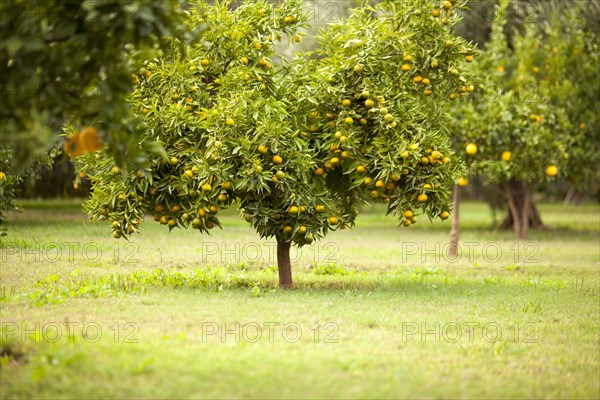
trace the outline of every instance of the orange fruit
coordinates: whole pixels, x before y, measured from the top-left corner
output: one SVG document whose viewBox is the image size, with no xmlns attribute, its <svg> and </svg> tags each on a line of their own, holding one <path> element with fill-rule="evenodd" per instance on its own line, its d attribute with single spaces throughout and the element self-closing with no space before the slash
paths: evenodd
<svg viewBox="0 0 600 400">
<path fill-rule="evenodd" d="M 449 212 L 447 211 L 442 211 L 439 216 L 443 220 L 447 220 L 449 217 Z"/>
<path fill-rule="evenodd" d="M 85 148 L 82 147 L 79 138 L 80 134 L 78 133 L 67 138 L 64 144 L 63 148 L 65 152 L 68 156 L 72 158 L 77 157 L 85 153 Z"/>
<path fill-rule="evenodd" d="M 82 148 L 87 151 L 94 151 L 98 150 L 102 148 L 102 146 L 98 137 L 96 129 L 93 127 L 86 127 L 80 132 L 79 137 L 79 141 Z"/>
<path fill-rule="evenodd" d="M 413 217 L 414 214 L 413 213 L 411 210 L 406 210 L 404 211 L 404 215 L 406 218 L 410 218 Z"/>
<path fill-rule="evenodd" d="M 232 118 L 230 117 L 226 119 L 226 125 L 230 126 L 234 126 L 235 124 L 235 120 Z"/>
<path fill-rule="evenodd" d="M 467 154 L 471 155 L 475 155 L 477 153 L 478 149 L 477 145 L 473 143 L 469 143 L 466 147 L 466 150 Z"/>
<path fill-rule="evenodd" d="M 333 225 L 337 224 L 338 222 L 338 218 L 334 217 L 335 216 L 331 216 L 330 218 L 329 216 L 328 222 Z"/>
<path fill-rule="evenodd" d="M 417 198 L 418 202 L 419 202 L 423 203 L 427 201 L 428 197 L 426 194 L 419 194 Z"/>
<path fill-rule="evenodd" d="M 318 212 L 323 212 L 324 210 L 324 206 L 322 205 L 316 205 L 315 207 L 315 211 Z"/>
<path fill-rule="evenodd" d="M 320 176 L 324 175 L 325 172 L 323 168 L 318 168 L 315 170 L 315 174 Z"/>
<path fill-rule="evenodd" d="M 278 156 L 280 155 L 275 155 L 274 157 L 273 155 L 272 162 L 275 164 L 281 164 L 283 161 L 282 157 Z"/>
<path fill-rule="evenodd" d="M 357 172 L 362 173 L 366 172 L 366 168 L 365 167 L 361 165 L 362 166 L 358 166 L 356 169 Z"/>
<path fill-rule="evenodd" d="M 558 169 L 555 165 L 551 165 L 546 168 L 546 174 L 550 177 L 555 177 L 558 173 Z"/>
<path fill-rule="evenodd" d="M 293 215 L 297 215 L 299 212 L 299 208 L 296 206 L 290 206 L 288 209 L 288 214 Z"/>
<path fill-rule="evenodd" d="M 461 177 L 458 182 L 458 185 L 463 187 L 468 185 L 468 181 L 469 182 L 467 178 L 463 177 Z"/>
<path fill-rule="evenodd" d="M 512 155 L 510 151 L 504 151 L 502 154 L 501 159 L 504 161 L 510 161 Z"/>
<path fill-rule="evenodd" d="M 378 180 L 375 185 L 377 188 L 381 188 L 385 187 L 385 182 L 382 180 Z"/>
</svg>

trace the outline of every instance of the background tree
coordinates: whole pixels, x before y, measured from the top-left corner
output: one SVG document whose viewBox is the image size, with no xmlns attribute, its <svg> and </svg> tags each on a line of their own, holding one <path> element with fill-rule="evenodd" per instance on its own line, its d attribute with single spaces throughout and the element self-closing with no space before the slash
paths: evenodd
<svg viewBox="0 0 600 400">
<path fill-rule="evenodd" d="M 476 96 L 456 108 L 455 141 L 464 151 L 472 172 L 479 174 L 485 182 L 499 184 L 510 213 L 505 225 L 513 227 L 518 238 L 527 238 L 530 224 L 536 227 L 542 226 L 541 218 L 532 199 L 532 189 L 537 185 L 544 185 L 554 181 L 557 176 L 564 177 L 577 176 L 580 168 L 569 168 L 569 160 L 575 157 L 575 141 L 588 131 L 580 128 L 580 122 L 576 122 L 587 107 L 594 108 L 591 104 L 583 107 L 584 97 L 578 95 L 577 82 L 573 79 L 570 71 L 560 65 L 565 62 L 559 55 L 558 42 L 562 42 L 561 48 L 573 48 L 576 43 L 593 45 L 594 39 L 585 40 L 582 31 L 575 28 L 567 35 L 566 20 L 555 19 L 553 30 L 563 32 L 552 39 L 549 27 L 536 24 L 528 24 L 523 32 L 516 32 L 510 45 L 504 31 L 505 13 L 510 1 L 501 1 L 498 11 L 498 18 L 493 28 L 491 41 L 487 45 L 481 59 L 474 67 L 476 73 L 486 78 Z M 577 96 L 576 106 L 568 105 L 566 100 L 568 91 Z M 587 155 L 587 161 L 597 155 Z"/>
<path fill-rule="evenodd" d="M 17 1 L 0 1 L 0 89 L 0 130 L 1 144 L 0 173 L 6 177 L 0 183 L 0 225 L 3 218 L 3 212 L 12 207 L 10 199 L 14 197 L 14 184 L 28 174 L 27 169 L 35 161 L 56 153 L 56 149 L 62 140 L 60 136 L 63 125 L 71 118 L 76 118 L 83 124 L 94 124 L 98 129 L 86 134 L 87 141 L 71 140 L 66 149 L 70 152 L 78 152 L 80 147 L 96 148 L 99 140 L 108 145 L 120 163 L 126 156 L 141 161 L 143 154 L 139 151 L 135 137 L 137 123 L 130 115 L 125 97 L 131 90 L 132 67 L 126 52 L 132 45 L 151 54 L 160 37 L 179 33 L 177 1 L 132 3 L 124 0 L 92 1 L 63 1 L 53 0 L 41 2 Z"/>
<path fill-rule="evenodd" d="M 183 48 L 175 41 L 170 52 L 145 63 L 131 99 L 132 109 L 144 116 L 145 132 L 140 145 L 155 144 L 167 150 L 160 156 L 154 156 L 146 169 L 120 169 L 107 152 L 87 153 L 82 158 L 84 168 L 93 185 L 93 195 L 87 205 L 91 218 L 110 221 L 116 238 L 136 232 L 147 211 L 153 214 L 155 220 L 169 227 L 192 227 L 204 233 L 219 225 L 218 211 L 235 203 L 260 236 L 277 239 L 280 285 L 289 289 L 292 285 L 289 251 L 291 244 L 306 245 L 334 230 L 353 225 L 359 207 L 366 199 L 385 202 L 406 227 L 415 222 L 418 213 L 448 218 L 448 189 L 461 172 L 461 163 L 453 157 L 443 103 L 470 92 L 462 66 L 473 59 L 467 42 L 452 35 L 451 27 L 458 19 L 451 2 L 432 2 L 422 9 L 423 1 L 386 1 L 377 10 L 365 4 L 355 10 L 350 18 L 335 23 L 317 39 L 321 48 L 277 69 L 273 67 L 274 44 L 286 35 L 289 40 L 300 40 L 296 29 L 307 20 L 300 0 L 288 0 L 276 5 L 266 1 L 244 1 L 231 11 L 229 1 L 209 6 L 204 3 L 189 12 L 188 27 L 208 24 L 201 42 Z"/>
</svg>

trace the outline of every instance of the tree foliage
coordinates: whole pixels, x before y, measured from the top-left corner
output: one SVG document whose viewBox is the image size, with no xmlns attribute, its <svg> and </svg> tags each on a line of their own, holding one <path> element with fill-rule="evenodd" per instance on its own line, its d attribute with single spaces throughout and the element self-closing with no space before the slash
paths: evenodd
<svg viewBox="0 0 600 400">
<path fill-rule="evenodd" d="M 165 149 L 164 153 L 154 155 L 146 169 L 120 169 L 107 152 L 89 153 L 82 157 L 84 168 L 95 189 L 87 207 L 92 218 L 111 221 L 115 238 L 137 231 L 146 211 L 171 229 L 190 226 L 203 232 L 219 226 L 218 210 L 236 204 L 261 237 L 275 237 L 279 243 L 308 244 L 331 231 L 353 225 L 359 206 L 368 201 L 383 201 L 405 226 L 415 222 L 417 213 L 447 218 L 449 189 L 461 171 L 461 163 L 452 153 L 443 104 L 469 93 L 468 75 L 461 72 L 474 53 L 467 42 L 453 35 L 451 27 L 458 19 L 451 2 L 387 1 L 375 9 L 364 3 L 347 19 L 335 22 L 318 37 L 319 49 L 299 56 L 276 67 L 275 43 L 283 39 L 299 41 L 298 30 L 308 20 L 300 0 L 289 0 L 276 4 L 267 1 L 222 2 L 210 6 L 204 2 L 188 12 L 188 28 L 207 24 L 202 40 L 182 47 L 176 40 L 166 55 L 146 61 L 136 77 L 137 86 L 130 98 L 132 110 L 144 118 L 144 134 L 139 146 Z"/>
</svg>

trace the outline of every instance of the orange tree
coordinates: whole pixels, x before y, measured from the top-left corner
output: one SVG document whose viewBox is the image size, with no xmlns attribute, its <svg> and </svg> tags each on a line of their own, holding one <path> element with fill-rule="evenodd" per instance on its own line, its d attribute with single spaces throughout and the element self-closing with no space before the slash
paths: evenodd
<svg viewBox="0 0 600 400">
<path fill-rule="evenodd" d="M 527 238 L 530 225 L 541 226 L 541 218 L 532 199 L 533 186 L 550 184 L 560 177 L 577 176 L 586 162 L 576 161 L 580 167 L 573 169 L 569 167 L 583 143 L 579 143 L 577 138 L 592 132 L 581 128 L 579 120 L 586 108 L 593 109 L 593 103 L 587 103 L 586 107 L 580 108 L 585 101 L 580 92 L 587 90 L 579 86 L 580 77 L 574 78 L 560 55 L 561 49 L 576 46 L 572 41 L 582 44 L 587 43 L 579 30 L 565 37 L 563 32 L 552 37 L 544 27 L 536 24 L 529 24 L 522 33 L 516 32 L 510 45 L 507 41 L 504 31 L 505 20 L 504 13 L 511 2 L 503 0 L 498 8 L 498 17 L 494 24 L 491 39 L 474 69 L 484 80 L 479 86 L 480 90 L 475 96 L 453 108 L 457 120 L 453 127 L 455 143 L 463 152 L 472 172 L 480 175 L 485 182 L 499 185 L 507 203 L 509 211 L 508 225 L 513 227 L 518 238 Z M 561 26 L 568 31 L 568 25 L 564 22 L 554 22 L 554 30 Z M 569 92 L 574 96 L 572 106 L 566 101 Z M 597 156 L 597 151 L 586 154 L 586 160 Z M 587 113 L 587 118 L 593 127 L 594 117 Z M 588 64 L 581 69 L 594 69 L 593 64 Z M 579 54 L 580 62 L 587 63 L 591 60 L 580 60 L 586 56 Z M 598 84 L 589 82 L 593 86 Z"/>
<path fill-rule="evenodd" d="M 449 188 L 461 172 L 461 162 L 453 156 L 443 104 L 470 91 L 462 67 L 472 58 L 469 45 L 452 34 L 451 27 L 458 19 L 452 2 L 385 1 L 376 10 L 365 4 L 356 8 L 350 18 L 333 24 L 319 39 L 319 50 L 298 56 L 293 62 L 275 67 L 275 44 L 284 37 L 299 41 L 297 29 L 307 21 L 300 0 L 289 0 L 276 4 L 266 1 L 244 1 L 234 9 L 229 1 L 211 5 L 201 2 L 199 7 L 189 11 L 189 28 L 205 23 L 209 26 L 201 42 L 182 48 L 177 44 L 162 57 L 145 62 L 130 100 L 134 110 L 144 117 L 145 133 L 139 145 L 165 149 L 143 169 L 120 169 L 106 152 L 86 153 L 80 160 L 93 186 L 93 195 L 86 206 L 93 219 L 110 221 L 116 239 L 137 232 L 147 211 L 168 228 L 191 227 L 203 233 L 219 225 L 219 210 L 235 204 L 261 237 L 276 239 L 280 286 L 292 288 L 290 245 L 304 246 L 334 230 L 353 225 L 359 206 L 368 200 L 384 202 L 406 227 L 416 222 L 417 213 L 447 219 Z"/>
</svg>

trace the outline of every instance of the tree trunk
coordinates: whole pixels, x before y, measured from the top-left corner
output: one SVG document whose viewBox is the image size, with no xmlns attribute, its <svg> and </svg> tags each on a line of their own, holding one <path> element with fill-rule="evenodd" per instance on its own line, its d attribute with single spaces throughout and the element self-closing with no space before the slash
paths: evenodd
<svg viewBox="0 0 600 400">
<path fill-rule="evenodd" d="M 277 260 L 279 276 L 279 281 L 280 287 L 285 289 L 289 289 L 293 288 L 292 272 L 291 270 L 290 251 L 291 243 L 289 242 L 278 240 L 277 245 Z"/>
<path fill-rule="evenodd" d="M 453 195 L 453 201 L 454 205 L 451 224 L 450 238 L 449 242 L 448 255 L 449 258 L 454 258 L 457 256 L 459 235 L 460 234 L 459 215 L 459 206 L 460 196 L 459 191 L 460 187 L 457 185 L 455 185 Z"/>
<path fill-rule="evenodd" d="M 515 223 L 513 210 L 511 208 L 510 200 L 512 197 L 517 207 L 518 205 L 520 210 L 519 215 L 523 215 L 523 211 L 522 204 L 525 197 L 525 189 L 517 186 L 525 184 L 521 184 L 509 183 L 502 186 L 503 192 L 508 204 L 508 210 L 507 215 L 500 226 L 501 229 L 514 229 L 517 233 L 517 228 Z M 532 195 L 530 191 L 530 185 L 526 190 L 528 194 L 528 207 L 527 211 L 528 221 L 528 228 L 531 229 L 546 229 L 545 228 L 538 209 L 532 198 Z M 520 230 L 522 226 L 522 220 L 521 218 L 519 229 Z"/>
<path fill-rule="evenodd" d="M 573 187 L 571 187 L 567 193 L 563 202 L 563 205 L 568 205 L 572 204 L 578 207 L 581 203 L 581 194 L 578 190 Z"/>
<path fill-rule="evenodd" d="M 504 228 L 512 228 L 519 239 L 528 239 L 529 228 L 543 228 L 543 224 L 539 212 L 532 199 L 531 184 L 511 180 L 507 183 L 503 185 L 504 194 L 508 204 L 509 213 L 501 227 Z"/>
</svg>

